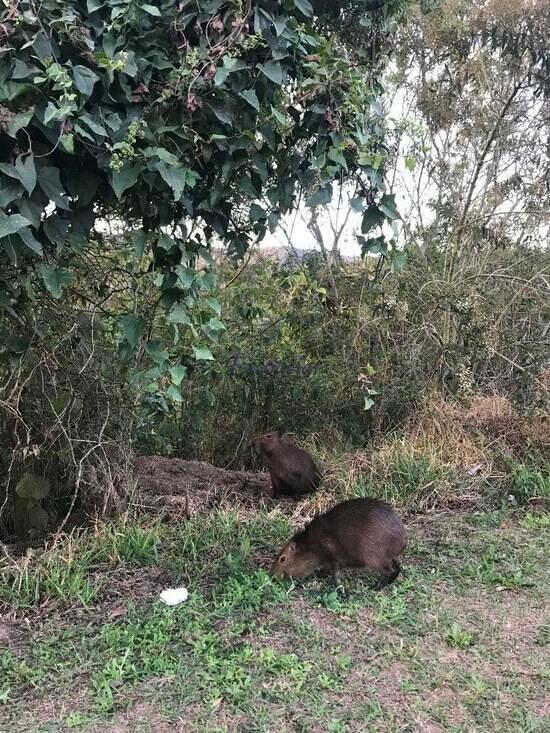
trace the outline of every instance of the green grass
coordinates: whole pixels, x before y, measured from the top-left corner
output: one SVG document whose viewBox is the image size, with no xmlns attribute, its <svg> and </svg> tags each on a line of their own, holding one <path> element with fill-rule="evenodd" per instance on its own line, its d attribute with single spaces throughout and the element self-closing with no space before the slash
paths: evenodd
<svg viewBox="0 0 550 733">
<path fill-rule="evenodd" d="M 535 499 L 543 499 L 550 502 L 550 463 L 547 463 L 542 469 L 524 464 L 513 467 L 512 472 L 512 493 L 520 504 L 525 504 Z"/>
<path fill-rule="evenodd" d="M 430 505 L 452 478 L 450 470 L 431 455 L 405 452 L 396 454 L 388 465 L 384 466 L 383 475 L 376 481 L 370 481 L 360 480 L 353 488 L 353 494 L 360 496 L 375 496 L 391 503 L 406 506 L 417 508 L 426 504 Z"/>
<path fill-rule="evenodd" d="M 281 512 L 249 514 L 218 511 L 172 526 L 145 518 L 127 518 L 69 537 L 21 566 L 5 565 L 0 596 L 12 618 L 30 618 L 30 628 L 19 619 L 14 626 L 20 633 L 0 655 L 0 731 L 102 731 L 110 726 L 139 731 L 161 730 L 163 725 L 186 721 L 186 731 L 300 731 L 417 730 L 429 725 L 452 731 L 486 730 L 541 731 L 546 727 L 539 707 L 547 689 L 548 581 L 545 565 L 550 532 L 535 514 L 514 515 L 501 511 L 452 517 L 412 526 L 409 550 L 398 582 L 376 594 L 366 572 L 345 573 L 345 595 L 333 587 L 329 578 L 321 575 L 298 582 L 274 580 L 267 571 L 271 559 L 292 528 Z M 161 588 L 184 582 L 191 592 L 188 601 L 168 609 L 157 600 Z"/>
</svg>

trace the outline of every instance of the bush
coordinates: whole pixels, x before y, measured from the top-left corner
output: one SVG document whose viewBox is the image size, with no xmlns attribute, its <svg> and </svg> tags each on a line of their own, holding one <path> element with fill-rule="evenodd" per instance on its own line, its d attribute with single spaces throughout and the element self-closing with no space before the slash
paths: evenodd
<svg viewBox="0 0 550 733">
<path fill-rule="evenodd" d="M 457 307 L 458 287 L 442 294 L 429 284 L 444 263 L 436 251 L 423 256 L 410 254 L 408 267 L 396 274 L 382 268 L 377 280 L 372 261 L 344 265 L 338 273 L 338 303 L 332 298 L 325 265 L 317 260 L 286 267 L 262 258 L 244 269 L 236 280 L 234 270 L 222 271 L 222 305 L 227 331 L 223 333 L 216 363 L 195 370 L 183 388 L 184 400 L 179 410 L 143 416 L 137 450 L 203 458 L 221 465 L 254 465 L 248 444 L 255 433 L 281 425 L 298 436 L 314 435 L 319 443 L 348 448 L 364 445 L 372 439 L 415 421 L 429 394 L 446 394 L 464 406 L 454 413 L 449 401 L 441 414 L 427 415 L 424 430 L 431 419 L 439 421 L 441 433 L 450 420 L 463 437 L 476 432 L 505 442 L 515 452 L 530 449 L 541 452 L 548 449 L 550 424 L 544 417 L 548 402 L 544 325 L 550 313 L 547 301 L 536 302 L 541 316 L 536 326 L 523 317 L 533 304 L 533 294 L 515 297 L 513 312 L 506 307 L 516 291 L 506 280 L 497 290 L 478 291 L 475 280 L 461 291 L 463 306 Z M 545 253 L 519 250 L 495 254 L 501 265 L 528 278 L 540 265 Z M 442 339 L 448 314 L 454 324 L 454 340 L 446 345 Z M 517 344 L 524 343 L 528 332 L 531 350 L 517 352 Z M 463 303 L 473 297 L 471 309 Z M 458 436 L 453 446 L 460 452 Z M 469 461 L 466 449 L 462 460 Z"/>
</svg>

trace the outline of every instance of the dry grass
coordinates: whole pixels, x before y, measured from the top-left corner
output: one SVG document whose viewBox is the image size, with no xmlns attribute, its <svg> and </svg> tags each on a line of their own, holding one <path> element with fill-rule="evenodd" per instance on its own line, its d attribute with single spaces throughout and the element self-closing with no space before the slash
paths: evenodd
<svg viewBox="0 0 550 733">
<path fill-rule="evenodd" d="M 313 435 L 301 445 L 315 456 L 324 469 L 326 488 L 300 504 L 292 516 L 294 522 L 306 521 L 317 512 L 325 510 L 337 497 L 341 498 L 356 495 L 359 487 L 393 501 L 397 504 L 425 510 L 438 506 L 453 505 L 476 506 L 483 498 L 482 485 L 505 486 L 510 477 L 502 467 L 504 461 L 520 460 L 532 450 L 542 458 L 550 457 L 550 423 L 545 414 L 521 415 L 505 395 L 476 395 L 466 404 L 434 394 L 426 399 L 418 414 L 406 424 L 399 433 L 382 439 L 359 451 L 337 454 L 333 446 L 321 446 L 317 436 Z"/>
</svg>

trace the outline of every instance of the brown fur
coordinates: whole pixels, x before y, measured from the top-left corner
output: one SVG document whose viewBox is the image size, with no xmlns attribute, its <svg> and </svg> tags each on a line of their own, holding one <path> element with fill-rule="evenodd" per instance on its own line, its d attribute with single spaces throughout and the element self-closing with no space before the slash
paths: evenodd
<svg viewBox="0 0 550 733">
<path fill-rule="evenodd" d="M 255 449 L 262 458 L 269 469 L 273 490 L 273 496 L 288 495 L 296 497 L 315 491 L 318 487 L 321 479 L 320 472 L 309 454 L 295 445 L 280 431 L 275 431 L 258 436 L 254 442 Z"/>
<path fill-rule="evenodd" d="M 273 564 L 272 571 L 275 576 L 301 577 L 321 568 L 328 568 L 332 573 L 336 583 L 340 584 L 338 573 L 341 568 L 364 567 L 379 572 L 380 576 L 374 588 L 378 589 L 394 581 L 400 571 L 399 557 L 405 549 L 407 541 L 405 528 L 399 517 L 389 504 L 373 498 L 358 498 L 342 502 L 317 517 L 300 532 L 294 535 L 281 551 Z"/>
</svg>

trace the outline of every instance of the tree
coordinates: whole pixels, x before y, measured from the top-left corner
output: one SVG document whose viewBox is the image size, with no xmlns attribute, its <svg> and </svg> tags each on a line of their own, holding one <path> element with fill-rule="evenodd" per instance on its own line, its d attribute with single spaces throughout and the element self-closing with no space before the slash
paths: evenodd
<svg viewBox="0 0 550 733">
<path fill-rule="evenodd" d="M 405 0 L 363 5 L 362 1 L 330 4 L 329 14 L 304 0 L 76 0 L 14 1 L 6 3 L 0 17 L 3 52 L 0 56 L 0 368 L 3 384 L 0 404 L 7 419 L 1 429 L 11 456 L 5 465 L 8 494 L 20 467 L 33 460 L 43 473 L 45 461 L 56 462 L 60 485 L 74 479 L 73 503 L 80 487 L 98 485 L 111 468 L 106 444 L 114 449 L 125 409 L 133 402 L 112 364 L 115 349 L 134 368 L 129 379 L 145 391 L 150 409 L 169 411 L 181 403 L 181 385 L 187 373 L 214 358 L 211 349 L 222 329 L 210 243 L 216 236 L 236 258 L 277 224 L 280 216 L 294 206 L 301 190 L 307 191 L 312 204 L 330 199 L 334 181 L 358 177 L 370 202 L 379 198 L 380 176 L 371 163 L 380 153 L 384 135 L 383 115 L 376 102 L 382 90 L 378 78 L 393 20 L 402 16 Z M 340 10 L 346 19 L 352 11 L 362 20 L 362 48 L 348 48 L 333 15 Z M 104 230 L 114 219 L 119 225 L 114 236 Z"/>
<path fill-rule="evenodd" d="M 166 311 L 186 299 L 190 319 L 199 291 L 211 291 L 215 279 L 200 274 L 195 265 L 198 256 L 206 256 L 212 235 L 220 236 L 234 253 L 241 256 L 252 238 L 259 239 L 294 205 L 298 184 L 305 187 L 320 201 L 330 198 L 332 181 L 361 172 L 365 178 L 370 174 L 369 157 L 382 145 L 383 123 L 375 102 L 380 90 L 372 63 L 360 65 L 345 53 L 339 35 L 324 36 L 323 17 L 314 16 L 308 0 L 245 3 L 217 0 L 141 3 L 133 0 L 12 2 L 3 13 L 1 26 L 9 47 L 0 60 L 2 137 L 0 240 L 2 275 L 0 307 L 8 314 L 23 314 L 31 292 L 59 299 L 74 282 L 73 257 L 86 249 L 96 220 L 114 213 L 122 217 L 137 255 L 151 255 L 145 271 L 163 272 L 162 297 Z M 356 8 L 374 29 L 387 18 L 380 3 L 375 11 L 362 10 L 360 1 Z M 131 347 L 145 327 L 141 320 L 123 330 Z M 258 203 L 264 193 L 270 203 L 266 209 Z"/>
<path fill-rule="evenodd" d="M 510 382 L 518 375 L 534 378 L 547 353 L 545 317 L 532 312 L 532 300 L 548 294 L 549 258 L 537 250 L 547 249 L 550 163 L 548 144 L 550 140 L 548 96 L 550 91 L 550 10 L 548 3 L 534 0 L 512 3 L 502 0 L 491 0 L 481 5 L 461 0 L 443 0 L 431 14 L 411 13 L 410 22 L 401 32 L 394 76 L 395 108 L 406 111 L 396 124 L 394 188 L 405 192 L 406 206 L 402 208 L 407 237 L 420 248 L 427 270 L 422 291 L 433 298 L 433 311 L 425 330 L 437 341 L 444 379 L 465 373 L 467 382 L 473 382 L 476 371 L 484 372 L 491 363 L 494 375 L 505 371 Z M 503 302 L 497 319 L 489 318 L 490 302 L 498 301 L 505 281 L 515 283 L 514 296 Z M 519 339 L 515 326 L 522 311 L 525 330 Z M 505 268 L 496 254 L 499 249 L 509 253 Z"/>
</svg>

